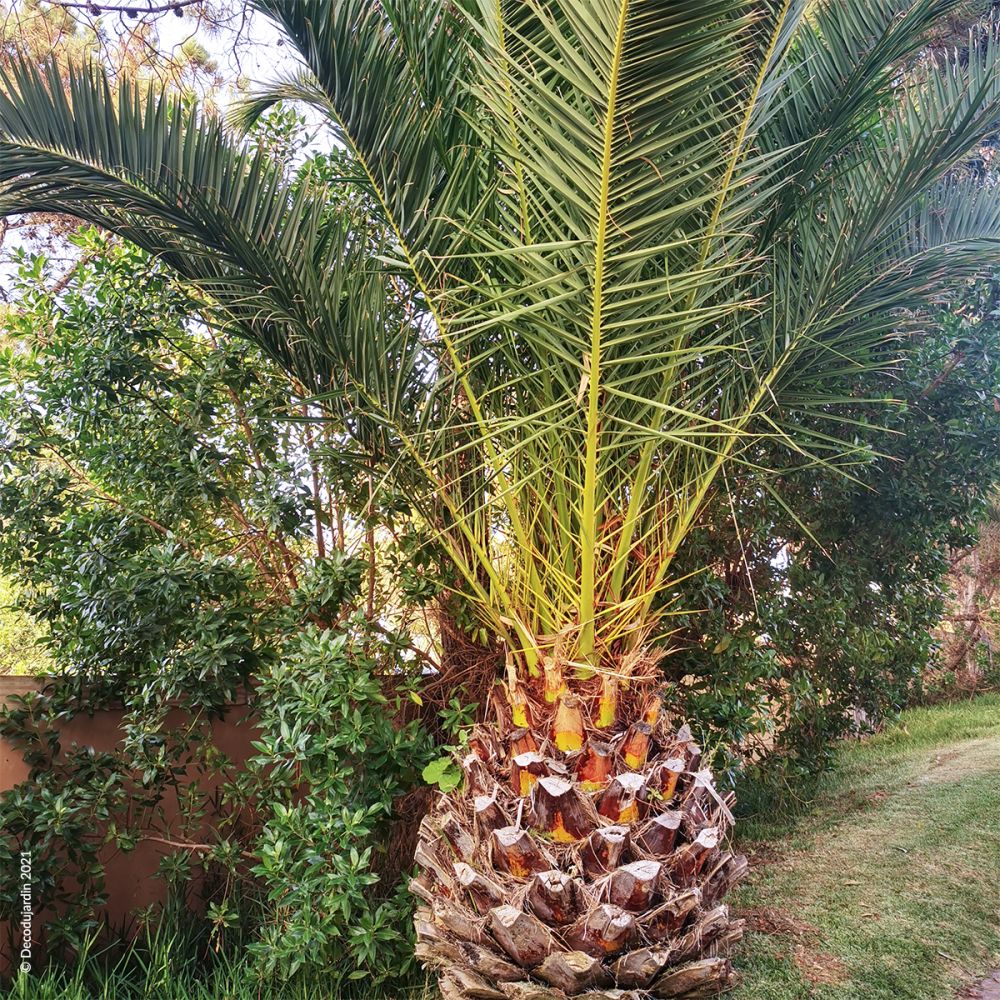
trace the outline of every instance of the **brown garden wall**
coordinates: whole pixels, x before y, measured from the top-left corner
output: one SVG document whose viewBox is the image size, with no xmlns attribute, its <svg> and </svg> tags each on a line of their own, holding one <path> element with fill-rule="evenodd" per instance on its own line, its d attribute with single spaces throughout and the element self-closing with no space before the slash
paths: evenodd
<svg viewBox="0 0 1000 1000">
<path fill-rule="evenodd" d="M 128 926 L 135 910 L 164 900 L 164 881 L 155 877 L 161 857 L 174 849 L 169 846 L 146 839 L 133 851 L 125 854 L 109 844 L 104 857 L 106 868 L 108 903 L 105 915 L 111 927 Z M 122 710 L 109 709 L 77 717 L 60 728 L 62 747 L 67 748 L 73 744 L 92 747 L 98 751 L 111 750 L 122 738 Z M 244 762 L 252 751 L 249 743 L 259 734 L 248 720 L 248 709 L 244 703 L 230 706 L 223 718 L 211 722 L 214 745 L 234 761 Z M 17 750 L 0 736 L 0 792 L 6 791 L 27 779 L 28 769 Z M 44 683 L 36 678 L 0 676 L 0 706 L 7 704 L 13 696 L 40 689 Z M 0 921 L 0 975 L 10 971 L 13 945 L 12 929 L 6 921 Z M 163 803 L 163 817 L 159 819 L 156 835 L 169 839 L 173 822 L 177 820 L 177 807 L 168 800 Z M 46 914 L 44 908 L 34 916 L 34 927 L 39 946 L 35 950 L 36 959 L 44 948 L 44 929 Z M 184 720 L 181 710 L 168 715 L 167 727 L 177 726 Z M 18 872 L 3 872 L 1 877 L 17 880 Z M 210 791 L 213 782 L 202 779 L 201 786 Z M 205 824 L 210 827 L 213 818 L 209 816 Z"/>
</svg>

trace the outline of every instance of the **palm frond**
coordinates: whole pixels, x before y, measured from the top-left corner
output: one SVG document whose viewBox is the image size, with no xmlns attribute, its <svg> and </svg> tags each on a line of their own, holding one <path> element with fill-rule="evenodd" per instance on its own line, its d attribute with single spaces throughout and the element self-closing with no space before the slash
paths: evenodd
<svg viewBox="0 0 1000 1000">
<path fill-rule="evenodd" d="M 339 414 L 349 432 L 369 436 L 368 458 L 406 488 L 437 529 L 466 590 L 490 625 L 533 670 L 547 642 L 595 665 L 648 635 L 656 595 L 672 583 L 672 562 L 730 462 L 758 469 L 761 442 L 779 441 L 802 463 L 849 470 L 866 456 L 841 410 L 863 375 L 897 365 L 911 321 L 948 286 L 1000 254 L 1000 217 L 994 192 L 963 168 L 1000 114 L 1000 54 L 994 25 L 979 31 L 966 58 L 915 63 L 926 32 L 954 0 L 570 0 L 438 0 L 422 5 L 393 0 L 254 0 L 282 28 L 302 56 L 302 68 L 248 100 L 235 117 L 244 129 L 277 99 L 310 103 L 353 156 L 364 193 L 377 206 L 378 222 L 330 212 L 328 189 L 284 181 L 278 168 L 207 120 L 159 98 L 112 92 L 99 74 L 75 73 L 67 96 L 25 64 L 3 79 L 0 100 L 0 205 L 5 212 L 45 209 L 86 217 L 159 254 L 205 292 L 232 324 L 264 345 Z"/>
<path fill-rule="evenodd" d="M 385 245 L 378 232 L 365 231 L 363 218 L 329 213 L 330 190 L 308 182 L 292 184 L 265 153 L 226 136 L 219 121 L 151 89 L 144 96 L 126 81 L 114 90 L 101 70 L 73 70 L 65 91 L 53 65 L 45 76 L 25 60 L 0 74 L 0 212 L 45 211 L 68 214 L 108 229 L 164 260 L 203 292 L 210 312 L 259 344 L 314 392 L 374 377 L 371 387 L 390 413 L 412 404 L 408 385 L 391 394 L 384 376 L 387 358 L 412 374 L 418 359 L 418 341 L 390 289 L 391 272 L 378 258 Z M 343 413 L 357 415 L 360 398 L 355 391 L 344 403 Z"/>
</svg>

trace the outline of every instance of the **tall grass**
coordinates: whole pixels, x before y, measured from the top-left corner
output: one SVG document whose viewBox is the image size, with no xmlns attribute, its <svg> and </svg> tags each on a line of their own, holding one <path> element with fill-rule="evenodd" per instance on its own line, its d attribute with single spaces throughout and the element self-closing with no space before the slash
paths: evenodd
<svg viewBox="0 0 1000 1000">
<path fill-rule="evenodd" d="M 318 977 L 302 977 L 291 983 L 263 977 L 239 951 L 206 954 L 191 947 L 191 941 L 179 933 L 156 933 L 124 952 L 98 949 L 92 942 L 71 965 L 50 966 L 38 974 L 20 974 L 8 985 L 0 988 L 0 1000 L 348 1000 L 346 994 L 333 993 L 329 984 Z M 435 994 L 422 982 L 374 993 L 359 981 L 355 995 L 366 1000 L 428 1000 Z"/>
</svg>

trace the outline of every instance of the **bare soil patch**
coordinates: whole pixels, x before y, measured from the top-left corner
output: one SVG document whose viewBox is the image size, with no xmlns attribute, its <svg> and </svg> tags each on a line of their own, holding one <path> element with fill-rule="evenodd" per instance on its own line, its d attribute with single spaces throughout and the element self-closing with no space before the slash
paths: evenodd
<svg viewBox="0 0 1000 1000">
<path fill-rule="evenodd" d="M 745 849 L 746 855 L 751 869 L 778 863 L 783 859 L 784 854 L 775 844 L 761 843 Z"/>
<path fill-rule="evenodd" d="M 800 944 L 795 946 L 793 958 L 804 978 L 813 985 L 837 985 L 847 981 L 848 973 L 845 965 L 839 958 L 826 952 L 814 950 Z"/>
<path fill-rule="evenodd" d="M 781 936 L 805 940 L 815 940 L 819 935 L 818 929 L 813 925 L 799 919 L 786 910 L 772 907 L 751 907 L 740 911 L 739 915 L 747 921 L 747 926 L 750 931 L 761 934 Z"/>
<path fill-rule="evenodd" d="M 836 985 L 847 980 L 848 976 L 846 967 L 840 959 L 815 947 L 821 937 L 819 930 L 813 925 L 800 919 L 788 911 L 772 907 L 756 907 L 743 910 L 739 913 L 747 922 L 748 929 L 755 933 L 790 938 L 792 945 L 792 957 L 804 978 L 813 985 Z M 983 1000 L 1000 1000 L 989 996 Z"/>
<path fill-rule="evenodd" d="M 996 741 L 991 739 L 969 741 L 954 749 L 936 754 L 928 763 L 927 772 L 916 779 L 918 783 L 955 782 L 984 773 L 994 772 L 1000 768 L 996 751 Z"/>
<path fill-rule="evenodd" d="M 957 995 L 958 1000 L 1000 1000 L 1000 970 L 988 977 L 980 983 L 963 988 Z"/>
</svg>

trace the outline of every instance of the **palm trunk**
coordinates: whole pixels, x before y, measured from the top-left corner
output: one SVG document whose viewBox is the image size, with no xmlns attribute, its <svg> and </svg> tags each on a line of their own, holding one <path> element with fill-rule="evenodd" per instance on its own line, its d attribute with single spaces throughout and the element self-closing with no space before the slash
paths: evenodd
<svg viewBox="0 0 1000 1000">
<path fill-rule="evenodd" d="M 549 660 L 545 676 L 529 683 L 513 681 L 496 701 L 497 724 L 476 729 L 462 764 L 466 778 L 460 792 L 440 796 L 421 827 L 416 856 L 419 872 L 410 887 L 421 901 L 416 920 L 419 958 L 440 972 L 444 1000 L 557 1000 L 584 995 L 594 1000 L 711 996 L 732 985 L 729 951 L 742 935 L 742 921 L 733 920 L 721 899 L 746 871 L 746 860 L 725 850 L 724 837 L 731 824 L 732 796 L 720 796 L 687 727 L 673 731 L 647 678 L 619 684 L 611 678 L 564 682 L 562 670 Z"/>
</svg>

